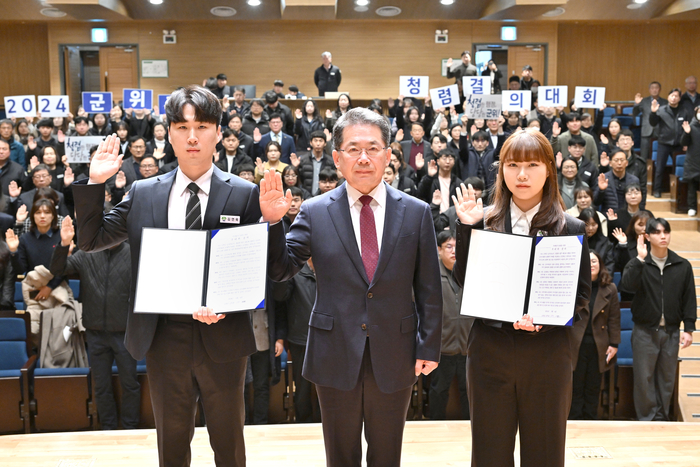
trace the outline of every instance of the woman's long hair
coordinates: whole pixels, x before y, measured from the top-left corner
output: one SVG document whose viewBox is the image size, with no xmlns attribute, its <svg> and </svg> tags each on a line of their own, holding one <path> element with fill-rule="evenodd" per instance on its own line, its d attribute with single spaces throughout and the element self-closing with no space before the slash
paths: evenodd
<svg viewBox="0 0 700 467">
<path fill-rule="evenodd" d="M 612 283 L 612 277 L 609 272 L 607 268 L 603 259 L 597 251 L 590 249 L 589 252 L 597 257 L 599 265 L 599 271 L 597 281 L 598 279 L 599 286 L 604 287 Z"/>
<path fill-rule="evenodd" d="M 641 210 L 633 215 L 626 229 L 626 234 L 628 241 L 628 245 L 630 241 L 636 243 L 637 239 L 637 235 L 635 231 L 635 225 L 639 220 L 643 219 L 647 221 L 650 219 L 654 218 L 652 214 L 645 210 Z"/>
<path fill-rule="evenodd" d="M 602 232 L 602 227 L 599 216 L 598 216 L 596 211 L 591 206 L 583 210 L 577 218 L 587 224 L 591 219 L 597 224 L 598 228 L 595 234 L 588 239 L 589 245 L 593 248 L 598 245 L 600 241 L 607 239 Z"/>
<path fill-rule="evenodd" d="M 493 189 L 493 207 L 486 216 L 486 226 L 492 230 L 504 232 L 506 215 L 509 211 L 512 194 L 506 184 L 504 176 L 504 166 L 510 162 L 538 161 L 545 164 L 548 170 L 548 175 L 543 188 L 543 195 L 539 210 L 532 220 L 530 231 L 530 235 L 536 235 L 538 231 L 544 231 L 551 235 L 560 235 L 566 233 L 566 222 L 564 212 L 564 203 L 558 189 L 556 164 L 551 144 L 541 132 L 531 129 L 516 131 L 505 142 L 501 151 L 497 179 Z"/>
</svg>

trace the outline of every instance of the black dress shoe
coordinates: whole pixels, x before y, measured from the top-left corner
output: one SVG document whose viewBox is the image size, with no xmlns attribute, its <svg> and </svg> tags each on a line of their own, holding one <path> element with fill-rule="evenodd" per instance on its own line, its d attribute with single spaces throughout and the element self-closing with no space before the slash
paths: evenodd
<svg viewBox="0 0 700 467">
<path fill-rule="evenodd" d="M 661 198 L 662 196 L 660 192 L 656 191 L 654 192 L 653 193 L 653 197 L 657 198 Z"/>
</svg>

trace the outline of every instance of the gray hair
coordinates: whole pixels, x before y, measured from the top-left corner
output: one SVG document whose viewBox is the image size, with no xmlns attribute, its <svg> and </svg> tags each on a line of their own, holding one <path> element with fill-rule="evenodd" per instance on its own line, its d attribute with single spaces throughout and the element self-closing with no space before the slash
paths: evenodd
<svg viewBox="0 0 700 467">
<path fill-rule="evenodd" d="M 322 57 L 332 58 L 332 54 L 328 51 L 326 51 L 322 53 Z"/>
<path fill-rule="evenodd" d="M 363 125 L 370 125 L 378 127 L 381 132 L 384 146 L 389 146 L 391 135 L 391 128 L 386 118 L 366 108 L 357 107 L 348 111 L 338 119 L 333 129 L 333 141 L 335 149 L 339 149 L 342 145 L 344 133 L 344 129 L 350 126 Z"/>
</svg>

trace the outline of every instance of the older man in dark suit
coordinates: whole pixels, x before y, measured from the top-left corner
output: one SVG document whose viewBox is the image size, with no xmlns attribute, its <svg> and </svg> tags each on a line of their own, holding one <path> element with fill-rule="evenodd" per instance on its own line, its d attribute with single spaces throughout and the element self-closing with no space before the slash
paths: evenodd
<svg viewBox="0 0 700 467">
<path fill-rule="evenodd" d="M 114 135 L 106 138 L 91 161 L 89 183 L 85 180 L 74 184 L 80 248 L 86 251 L 99 251 L 128 240 L 131 246 L 132 270 L 138 271 L 142 228 L 147 227 L 178 229 L 219 229 L 233 226 L 220 223 L 223 215 L 239 219 L 240 224 L 257 223 L 260 217 L 257 186 L 213 167 L 212 155 L 222 132 L 219 125 L 222 110 L 218 99 L 209 91 L 198 86 L 189 86 L 173 92 L 166 105 L 169 138 L 179 162 L 179 168 L 161 176 L 135 182 L 124 200 L 110 212 L 103 215 L 104 182 L 119 170 L 122 158 L 119 154 L 119 141 Z M 134 274 L 125 343 L 132 356 L 138 360 L 147 357 L 149 380 L 156 424 L 160 466 L 187 466 L 190 462 L 190 442 L 193 436 L 197 400 L 201 398 L 217 466 L 245 466 L 245 449 L 243 435 L 244 414 L 243 393 L 247 356 L 257 350 L 248 313 L 234 313 L 229 316 L 218 315 L 208 307 L 193 311 L 193 316 L 169 314 L 163 315 L 133 313 L 136 278 Z"/>
<path fill-rule="evenodd" d="M 366 109 L 356 107 L 339 119 L 334 128 L 334 160 L 347 182 L 326 194 L 305 202 L 286 236 L 280 220 L 291 203 L 291 193 L 283 194 L 281 177 L 269 171 L 262 182 L 260 204 L 264 220 L 271 222 L 268 273 L 274 281 L 287 280 L 300 270 L 312 254 L 317 276 L 317 300 L 312 311 L 303 376 L 316 384 L 320 402 L 328 467 L 361 466 L 361 436 L 363 425 L 368 445 L 367 466 L 396 466 L 400 464 L 403 429 L 412 389 L 418 375 L 430 373 L 438 364 L 440 353 L 442 310 L 441 283 L 434 230 L 429 205 L 387 186 L 382 180 L 384 169 L 390 162 L 390 126 L 384 118 Z"/>
<path fill-rule="evenodd" d="M 651 112 L 651 104 L 653 100 L 657 100 L 660 105 L 667 105 L 668 101 L 660 96 L 661 84 L 654 80 L 649 86 L 649 96 L 643 97 L 640 92 L 635 95 L 635 104 L 633 108 L 633 116 L 638 116 L 641 112 L 641 141 L 640 146 L 641 156 L 645 161 L 651 158 L 651 149 L 652 139 L 658 136 L 658 130 L 650 124 L 649 119 Z"/>
</svg>

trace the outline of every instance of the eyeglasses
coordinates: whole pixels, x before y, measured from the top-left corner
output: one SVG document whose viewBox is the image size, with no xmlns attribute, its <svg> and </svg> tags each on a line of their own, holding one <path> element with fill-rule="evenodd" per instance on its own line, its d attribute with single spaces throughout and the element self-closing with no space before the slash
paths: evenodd
<svg viewBox="0 0 700 467">
<path fill-rule="evenodd" d="M 131 149 L 134 150 L 141 150 L 147 148 L 144 146 L 131 146 Z"/>
<path fill-rule="evenodd" d="M 34 179 L 39 180 L 48 179 L 50 176 L 50 174 L 36 174 L 31 177 Z"/>
<path fill-rule="evenodd" d="M 156 165 L 152 164 L 141 164 L 140 167 L 143 168 L 148 168 L 146 169 L 152 168 L 156 168 Z"/>
<path fill-rule="evenodd" d="M 368 148 L 363 148 L 355 147 L 351 146 L 346 149 L 338 149 L 338 151 L 346 153 L 349 157 L 355 158 L 359 158 L 363 152 L 369 157 L 373 157 L 379 155 L 380 153 L 389 148 L 385 147 L 372 146 Z"/>
<path fill-rule="evenodd" d="M 456 247 L 455 245 L 451 244 L 445 244 L 441 247 L 443 248 L 450 251 L 454 250 Z"/>
</svg>

